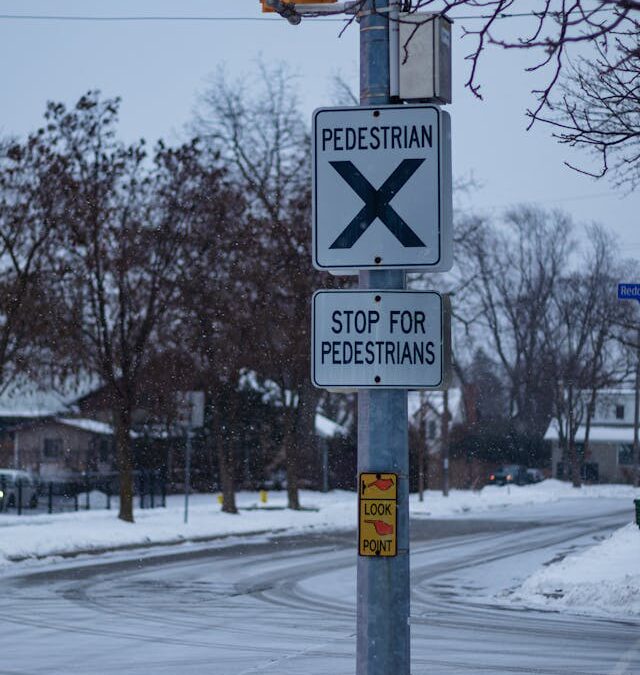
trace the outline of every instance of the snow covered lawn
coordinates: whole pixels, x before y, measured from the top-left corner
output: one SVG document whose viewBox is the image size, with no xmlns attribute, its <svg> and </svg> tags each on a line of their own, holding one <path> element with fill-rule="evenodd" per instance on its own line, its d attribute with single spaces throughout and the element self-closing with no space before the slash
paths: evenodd
<svg viewBox="0 0 640 675">
<path fill-rule="evenodd" d="M 634 522 L 620 529 L 607 539 L 587 550 L 570 556 L 542 568 L 527 579 L 513 597 L 514 601 L 522 604 L 591 615 L 597 614 L 618 616 L 622 614 L 640 616 L 640 530 Z"/>
<path fill-rule="evenodd" d="M 537 504 L 553 503 L 566 499 L 629 499 L 630 515 L 633 508 L 633 499 L 640 496 L 640 491 L 629 485 L 602 485 L 584 486 L 579 489 L 574 489 L 570 483 L 549 479 L 537 484 L 526 486 L 487 486 L 479 491 L 452 490 L 448 498 L 443 498 L 441 493 L 429 491 L 425 495 L 424 504 L 417 503 L 417 495 L 412 495 L 412 516 L 417 517 L 425 516 L 440 517 L 462 516 L 477 514 L 487 514 L 485 512 Z"/>
<path fill-rule="evenodd" d="M 239 515 L 223 514 L 216 494 L 191 495 L 188 525 L 183 522 L 184 497 L 179 495 L 168 497 L 167 508 L 135 510 L 136 524 L 128 524 L 117 520 L 117 500 L 113 499 L 112 510 L 96 510 L 47 515 L 28 515 L 0 514 L 0 568 L 21 561 L 69 555 L 84 552 L 99 552 L 115 548 L 175 544 L 251 534 L 297 533 L 307 531 L 356 529 L 356 494 L 345 491 L 334 491 L 326 494 L 302 490 L 301 500 L 304 510 L 292 511 L 286 509 L 286 492 L 270 492 L 267 504 L 261 504 L 256 492 L 242 492 L 237 495 Z M 549 503 L 564 499 L 620 498 L 629 501 L 631 515 L 632 499 L 638 493 L 632 487 L 616 485 L 594 486 L 576 490 L 566 483 L 549 480 L 536 485 L 521 487 L 487 487 L 477 492 L 454 490 L 445 499 L 440 492 L 426 491 L 424 502 L 419 502 L 416 494 L 411 496 L 411 513 L 414 518 L 449 517 L 453 518 L 506 516 L 510 513 L 523 518 L 521 509 L 527 505 Z"/>
</svg>

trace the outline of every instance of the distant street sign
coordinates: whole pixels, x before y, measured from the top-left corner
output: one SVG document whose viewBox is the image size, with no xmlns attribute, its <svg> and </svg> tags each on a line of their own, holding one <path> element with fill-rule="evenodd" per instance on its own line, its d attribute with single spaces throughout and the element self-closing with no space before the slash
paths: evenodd
<svg viewBox="0 0 640 675">
<path fill-rule="evenodd" d="M 177 393 L 177 425 L 191 429 L 203 427 L 204 422 L 204 415 L 205 395 L 203 391 L 185 391 Z"/>
<path fill-rule="evenodd" d="M 381 388 L 441 388 L 444 384 L 448 353 L 449 329 L 444 314 L 445 303 L 439 294 L 431 291 L 403 291 L 336 290 L 332 291 L 317 291 L 313 297 L 312 326 L 313 341 L 312 352 L 312 381 L 315 386 L 330 389 Z"/>
<path fill-rule="evenodd" d="M 640 283 L 619 283 L 618 286 L 618 299 L 634 299 L 640 302 Z"/>
<path fill-rule="evenodd" d="M 359 478 L 359 554 L 365 556 L 374 556 L 387 557 L 397 555 L 397 473 L 360 473 Z"/>
<path fill-rule="evenodd" d="M 447 113 L 432 105 L 402 105 L 359 108 L 327 108 L 316 110 L 313 117 L 313 263 L 316 268 L 341 273 L 351 273 L 359 269 L 377 269 L 400 268 L 445 271 L 452 267 L 452 205 L 450 135 L 450 119 Z"/>
</svg>

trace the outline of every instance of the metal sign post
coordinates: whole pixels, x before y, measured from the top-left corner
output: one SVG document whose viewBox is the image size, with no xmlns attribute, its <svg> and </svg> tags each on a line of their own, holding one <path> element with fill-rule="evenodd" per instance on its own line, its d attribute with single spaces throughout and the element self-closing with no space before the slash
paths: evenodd
<svg viewBox="0 0 640 675">
<path fill-rule="evenodd" d="M 634 430 L 633 445 L 634 478 L 634 483 L 636 487 L 640 487 L 640 433 L 639 429 L 640 425 L 640 326 L 637 331 L 637 339 L 636 350 L 637 356 L 635 378 Z M 618 285 L 618 299 L 623 300 L 631 299 L 636 300 L 640 303 L 640 283 L 622 283 Z"/>
<path fill-rule="evenodd" d="M 357 12 L 360 32 L 360 107 L 317 110 L 313 119 L 313 265 L 319 269 L 341 274 L 359 273 L 359 291 L 319 292 L 314 296 L 314 348 L 312 380 L 315 386 L 331 389 L 358 389 L 359 555 L 357 565 L 357 675 L 410 675 L 409 478 L 407 388 L 440 388 L 446 384 L 449 337 L 447 299 L 434 292 L 406 292 L 406 269 L 444 272 L 452 267 L 450 120 L 448 114 L 430 102 L 400 106 L 400 75 L 408 82 L 400 63 L 400 0 L 360 0 L 356 2 L 324 3 L 334 11 Z M 447 66 L 450 55 L 449 24 L 438 22 L 439 30 L 422 31 L 413 44 L 438 45 L 438 55 L 428 63 L 418 56 L 409 75 L 413 100 L 449 101 Z M 267 0 L 265 4 L 296 25 L 303 16 L 318 15 L 323 5 Z M 429 69 L 438 68 L 439 76 L 425 95 L 420 80 L 429 77 Z M 432 47 L 421 52 L 432 55 Z"/>
<path fill-rule="evenodd" d="M 176 400 L 178 410 L 177 421 L 178 425 L 184 428 L 185 432 L 185 490 L 184 513 L 184 524 L 188 523 L 189 500 L 191 485 L 191 462 L 193 429 L 202 427 L 204 423 L 204 414 L 205 396 L 203 391 L 188 391 L 186 392 L 179 392 Z"/>
<path fill-rule="evenodd" d="M 396 510 L 397 528 L 396 555 L 391 557 L 357 556 L 357 675 L 410 675 L 409 496 L 409 472 L 407 390 L 365 389 L 358 392 L 358 474 L 394 473 L 397 477 Z M 363 107 L 390 104 L 389 0 L 367 0 L 360 17 L 360 102 Z M 364 289 L 404 289 L 406 285 L 405 271 L 401 269 L 361 271 L 359 275 L 359 288 Z"/>
</svg>

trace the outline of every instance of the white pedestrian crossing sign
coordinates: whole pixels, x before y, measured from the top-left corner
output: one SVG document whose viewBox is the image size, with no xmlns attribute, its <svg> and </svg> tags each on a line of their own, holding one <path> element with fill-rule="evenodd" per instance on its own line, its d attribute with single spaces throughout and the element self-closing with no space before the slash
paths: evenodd
<svg viewBox="0 0 640 675">
<path fill-rule="evenodd" d="M 447 113 L 432 105 L 318 109 L 313 115 L 313 263 L 316 268 L 344 274 L 363 269 L 403 268 L 446 272 L 452 265 L 450 121 Z"/>
</svg>

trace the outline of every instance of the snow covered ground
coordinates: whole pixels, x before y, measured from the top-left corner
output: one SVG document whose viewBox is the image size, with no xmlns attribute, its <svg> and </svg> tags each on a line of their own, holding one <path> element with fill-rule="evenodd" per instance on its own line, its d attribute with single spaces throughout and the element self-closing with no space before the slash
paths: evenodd
<svg viewBox="0 0 640 675">
<path fill-rule="evenodd" d="M 543 607 L 556 610 L 589 615 L 617 616 L 624 615 L 640 617 L 640 530 L 634 522 L 618 530 L 610 537 L 598 544 L 582 552 L 544 566 L 527 579 L 512 597 L 514 602 L 531 607 Z"/>
<path fill-rule="evenodd" d="M 112 508 L 68 513 L 28 515 L 0 514 L 0 567 L 18 561 L 102 550 L 117 547 L 147 546 L 153 544 L 168 544 L 258 533 L 324 531 L 356 528 L 356 494 L 345 491 L 333 491 L 329 493 L 301 491 L 302 511 L 286 510 L 286 492 L 269 492 L 267 504 L 262 504 L 256 492 L 240 492 L 237 496 L 239 515 L 223 514 L 216 494 L 195 494 L 190 497 L 188 524 L 183 523 L 184 497 L 180 495 L 168 496 L 166 509 L 135 509 L 135 525 L 117 520 L 117 500 L 112 500 Z M 621 498 L 629 501 L 631 514 L 632 499 L 639 493 L 632 486 L 613 485 L 591 486 L 577 490 L 567 484 L 552 479 L 536 485 L 503 487 L 489 486 L 480 491 L 453 490 L 446 499 L 440 492 L 426 491 L 422 503 L 416 494 L 411 495 L 410 510 L 413 518 L 482 517 L 512 513 L 520 518 L 526 517 L 526 505 L 552 503 L 565 499 Z M 99 502 L 94 494 L 92 504 Z"/>
<path fill-rule="evenodd" d="M 219 539 L 220 546 L 232 543 L 238 536 L 286 534 L 354 529 L 356 522 L 356 494 L 343 490 L 325 494 L 303 490 L 301 498 L 304 509 L 296 512 L 286 509 L 286 492 L 269 492 L 267 504 L 260 504 L 258 493 L 242 492 L 237 495 L 239 515 L 223 514 L 216 494 L 191 495 L 188 525 L 183 522 L 184 497 L 177 495 L 168 497 L 167 508 L 135 510 L 136 523 L 132 525 L 118 521 L 116 499 L 111 510 L 97 510 L 47 515 L 28 515 L 0 514 L 0 568 L 8 570 L 16 567 L 15 563 L 30 564 L 48 563 L 61 556 L 154 545 L 177 545 Z M 509 595 L 511 600 L 521 605 L 538 606 L 573 612 L 640 615 L 640 573 L 637 562 L 640 558 L 640 529 L 630 524 L 606 540 L 576 555 L 570 555 L 557 561 L 544 560 L 540 569 Z M 423 503 L 413 494 L 410 504 L 412 518 L 501 518 L 527 520 L 534 504 L 537 518 L 544 517 L 548 506 L 549 519 L 560 518 L 570 508 L 572 514 L 598 499 L 615 500 L 629 507 L 629 521 L 633 516 L 633 499 L 640 496 L 639 491 L 630 486 L 614 485 L 591 486 L 576 490 L 568 484 L 548 479 L 540 484 L 522 487 L 487 487 L 477 492 L 453 490 L 446 499 L 440 492 L 426 491 Z"/>
</svg>

